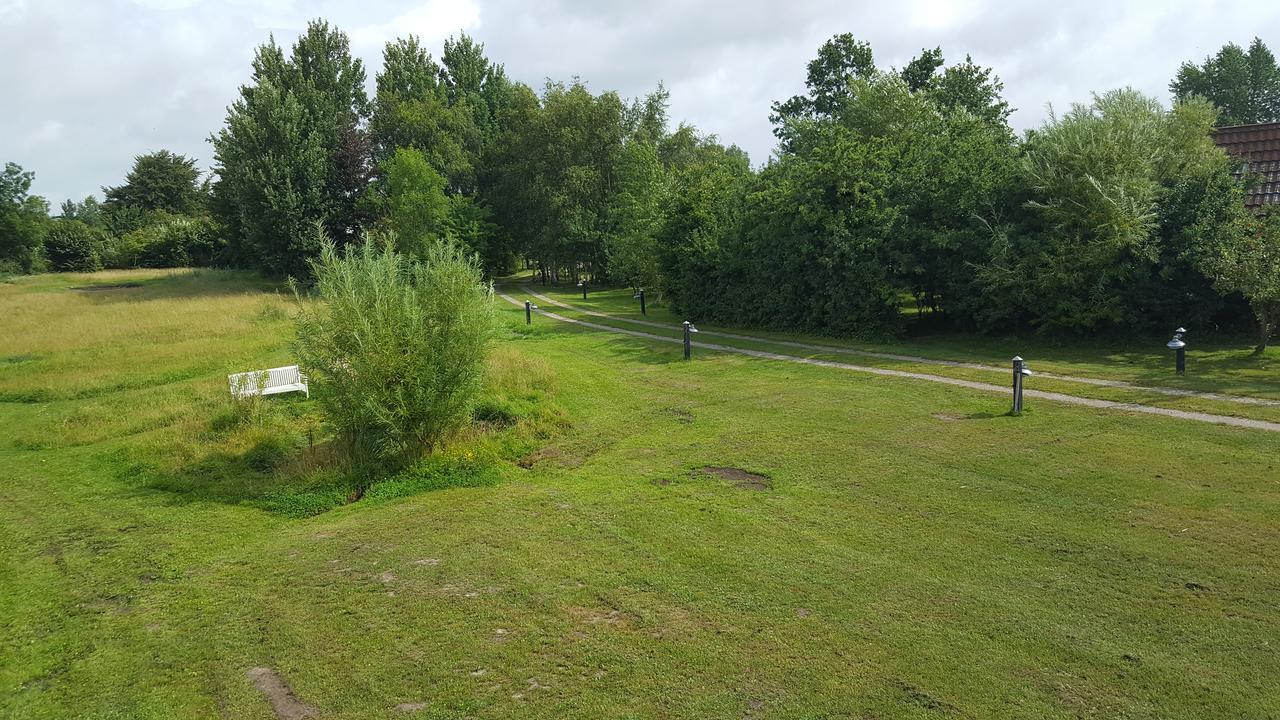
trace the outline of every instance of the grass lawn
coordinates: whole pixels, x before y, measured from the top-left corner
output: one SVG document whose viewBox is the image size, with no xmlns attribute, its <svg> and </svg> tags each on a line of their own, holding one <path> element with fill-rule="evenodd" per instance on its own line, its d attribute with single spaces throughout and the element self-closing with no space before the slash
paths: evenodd
<svg viewBox="0 0 1280 720">
<path fill-rule="evenodd" d="M 313 401 L 287 396 L 239 411 L 226 400 L 226 373 L 289 362 L 290 299 L 253 277 L 229 272 L 142 272 L 26 277 L 0 286 L 0 718 L 273 718 L 275 714 L 245 673 L 269 667 L 324 718 L 1117 718 L 1265 718 L 1280 715 L 1280 437 L 1270 433 L 1036 402 L 1021 418 L 1005 417 L 1007 398 L 946 386 L 710 352 L 682 363 L 678 347 L 540 320 L 526 328 L 522 310 L 506 305 L 479 427 L 442 454 L 343 505 Z M 1223 365 L 1205 387 L 1274 394 L 1275 372 Z M 1064 352 L 1047 366 L 1108 368 L 1104 356 Z M 713 475 L 707 467 L 740 468 L 766 479 Z"/>
<path fill-rule="evenodd" d="M 1252 354 L 1256 338 L 1249 336 L 1188 337 L 1187 374 L 1179 377 L 1174 371 L 1174 354 L 1164 346 L 1173 333 L 1158 338 L 1118 337 L 1083 338 L 1070 341 L 1036 336 L 978 336 L 949 333 L 910 333 L 902 340 L 886 341 L 807 337 L 795 334 L 754 330 L 746 331 L 753 335 L 888 353 L 913 355 L 932 359 L 973 362 L 1008 367 L 1013 354 L 1023 356 L 1039 370 L 1069 375 L 1118 380 L 1143 385 L 1237 394 L 1280 400 L 1280 347 L 1273 346 L 1261 357 Z M 580 289 L 570 284 L 542 285 L 525 273 L 505 281 L 504 286 L 524 300 L 521 286 L 581 308 L 620 316 L 674 324 L 690 319 L 701 329 L 728 329 L 675 314 L 653 295 L 647 297 L 647 316 L 641 316 L 639 305 L 630 289 L 590 288 L 584 302 Z"/>
</svg>

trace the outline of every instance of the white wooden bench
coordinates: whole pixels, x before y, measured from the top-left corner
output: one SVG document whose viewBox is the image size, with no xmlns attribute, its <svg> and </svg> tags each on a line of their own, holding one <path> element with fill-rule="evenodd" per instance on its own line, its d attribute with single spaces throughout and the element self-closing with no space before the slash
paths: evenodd
<svg viewBox="0 0 1280 720">
<path fill-rule="evenodd" d="M 309 399 L 309 389 L 306 376 L 301 373 L 298 365 L 293 365 L 265 370 L 231 374 L 228 378 L 231 395 L 238 398 L 300 391 L 305 393 Z"/>
</svg>

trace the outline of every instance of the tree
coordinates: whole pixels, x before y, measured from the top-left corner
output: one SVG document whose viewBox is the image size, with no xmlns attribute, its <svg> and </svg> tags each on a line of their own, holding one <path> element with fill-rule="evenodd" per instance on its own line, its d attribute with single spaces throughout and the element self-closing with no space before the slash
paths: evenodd
<svg viewBox="0 0 1280 720">
<path fill-rule="evenodd" d="M 850 81 L 856 78 L 868 79 L 877 72 L 872 49 L 868 42 L 856 40 L 850 33 L 842 33 L 832 37 L 820 47 L 816 58 L 808 64 L 806 82 L 808 93 L 773 105 L 773 122 L 781 128 L 785 128 L 787 120 L 829 116 L 848 95 Z"/>
<path fill-rule="evenodd" d="M 659 150 L 667 156 L 668 190 L 663 197 L 661 221 L 655 236 L 662 293 L 674 309 L 694 318 L 729 317 L 726 296 L 737 291 L 749 292 L 762 282 L 760 278 L 732 276 L 738 258 L 722 248 L 740 233 L 744 202 L 753 176 L 746 154 L 736 147 L 725 148 L 712 137 L 698 135 L 692 127 L 686 125 L 677 130 Z"/>
<path fill-rule="evenodd" d="M 394 234 L 397 247 L 410 256 L 420 255 L 425 249 L 449 237 L 450 203 L 444 192 L 445 180 L 428 162 L 422 152 L 411 147 L 397 149 L 394 155 L 381 164 L 381 179 L 369 196 L 385 228 Z"/>
<path fill-rule="evenodd" d="M 863 139 L 856 132 L 836 123 L 818 123 L 806 139 L 804 153 L 784 156 L 761 173 L 758 183 L 746 197 L 739 230 L 721 242 L 720 309 L 712 309 L 712 317 L 723 322 L 831 334 L 879 335 L 897 332 L 900 327 L 899 290 L 887 252 L 898 213 L 886 199 L 895 152 L 883 142 Z"/>
<path fill-rule="evenodd" d="M 561 269 L 569 271 L 575 279 L 583 272 L 598 274 L 606 269 L 604 242 L 610 231 L 609 207 L 616 187 L 616 165 L 626 132 L 623 121 L 623 103 L 615 92 L 593 95 L 579 80 L 571 84 L 547 83 L 541 101 L 529 91 L 517 90 L 502 117 L 504 132 L 491 148 L 487 161 L 489 176 L 486 193 L 493 204 L 495 220 L 553 280 Z"/>
<path fill-rule="evenodd" d="M 446 71 L 431 58 L 414 35 L 388 43 L 383 50 L 383 68 L 376 78 L 377 93 L 370 128 L 375 157 L 380 164 L 388 159 L 400 148 L 414 148 L 423 154 L 435 170 L 455 187 L 471 184 L 475 168 L 467 146 L 475 132 L 470 114 L 449 106 L 449 90 L 442 79 Z"/>
<path fill-rule="evenodd" d="M 482 384 L 494 317 L 492 289 L 481 281 L 480 268 L 461 248 L 442 242 L 425 247 L 419 259 L 409 259 L 375 236 L 368 243 L 339 252 L 332 243 L 322 242 L 320 257 L 312 262 L 316 293 L 323 302 L 299 302 L 295 345 L 300 365 L 316 385 L 316 396 L 355 461 L 358 493 L 366 488 L 374 473 L 384 472 L 442 444 L 471 417 L 471 408 Z"/>
<path fill-rule="evenodd" d="M 77 220 L 64 220 L 60 219 L 52 222 L 44 238 L 43 245 L 44 253 L 51 269 L 62 272 L 92 272 L 102 267 L 99 249 L 102 243 L 101 233 Z"/>
<path fill-rule="evenodd" d="M 1207 99 L 1220 110 L 1218 122 L 1222 126 L 1280 121 L 1280 67 L 1272 53 L 1260 39 L 1255 37 L 1247 51 L 1234 43 L 1227 43 L 1215 56 L 1207 57 L 1201 66 L 1187 61 L 1182 64 L 1169 87 L 1176 100 L 1184 100 L 1197 96 Z"/>
<path fill-rule="evenodd" d="M 1248 300 L 1258 322 L 1259 341 L 1255 348 L 1255 354 L 1263 354 L 1271 337 L 1280 321 L 1280 212 L 1273 212 L 1261 218 L 1243 217 L 1230 241 L 1222 243 L 1204 258 L 1205 269 L 1219 287 L 1226 292 L 1238 292 Z"/>
<path fill-rule="evenodd" d="M 123 185 L 103 188 L 106 208 L 110 210 L 124 207 L 148 211 L 160 210 L 176 214 L 194 214 L 204 209 L 205 202 L 200 185 L 200 172 L 196 167 L 196 160 L 165 150 L 135 156 L 134 165 L 127 175 Z"/>
<path fill-rule="evenodd" d="M 306 277 L 310 271 L 309 261 L 321 250 L 312 227 L 317 221 L 325 225 L 328 235 L 343 244 L 355 240 L 361 230 L 358 199 L 369 163 L 359 137 L 368 111 L 363 64 L 351 56 L 346 35 L 322 21 L 314 21 L 294 45 L 289 59 L 273 40 L 259 48 L 253 62 L 253 78 L 229 109 L 225 127 L 212 137 L 218 180 L 214 190 L 214 211 L 231 235 L 233 254 L 240 254 L 270 273 Z"/>
<path fill-rule="evenodd" d="M 100 228 L 107 228 L 107 219 L 103 206 L 91 194 L 78 203 L 69 199 L 63 202 L 60 208 L 61 218 L 80 221 L 91 227 Z"/>
<path fill-rule="evenodd" d="M 3 171 L 0 175 L 0 271 L 12 269 L 30 273 L 36 263 L 39 247 L 48 219 L 48 204 L 43 198 L 28 194 L 34 174 L 13 163 L 6 163 Z"/>
<path fill-rule="evenodd" d="M 989 302 L 983 320 L 988 325 L 1028 322 L 1046 331 L 1075 332 L 1122 327 L 1131 332 L 1171 321 L 1152 312 L 1147 299 L 1155 292 L 1169 293 L 1159 278 L 1162 259 L 1180 255 L 1166 245 L 1184 236 L 1168 200 L 1180 180 L 1202 174 L 1227 173 L 1223 154 L 1208 137 L 1215 111 L 1204 101 L 1180 103 L 1169 111 L 1154 100 L 1128 88 L 1096 95 L 1091 105 L 1077 105 L 1061 117 L 1051 117 L 1024 145 L 1020 182 L 1026 187 L 1026 212 L 1018 229 L 998 236 L 990 262 L 978 272 Z"/>
<path fill-rule="evenodd" d="M 625 144 L 620 153 L 617 168 L 617 191 L 612 199 L 609 211 L 613 229 L 607 238 L 605 247 L 610 277 L 626 283 L 635 289 L 658 287 L 660 271 L 656 235 L 662 221 L 662 207 L 666 190 L 666 178 L 654 144 L 646 139 L 633 139 Z"/>
</svg>

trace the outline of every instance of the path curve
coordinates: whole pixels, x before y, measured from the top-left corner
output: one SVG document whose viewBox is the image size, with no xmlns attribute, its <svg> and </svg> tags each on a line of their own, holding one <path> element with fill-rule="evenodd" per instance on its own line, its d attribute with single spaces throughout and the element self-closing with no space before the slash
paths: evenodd
<svg viewBox="0 0 1280 720">
<path fill-rule="evenodd" d="M 941 366 L 962 368 L 1009 374 L 1010 368 L 974 363 L 934 359 L 916 356 L 861 350 L 837 346 L 814 344 L 711 330 L 701 330 L 700 334 L 738 340 L 771 344 L 825 352 Z M 1247 405 L 1280 407 L 1280 400 L 1156 386 L 1141 385 L 1124 381 L 1085 377 L 1036 371 L 1038 377 L 1093 386 L 1146 391 L 1176 397 L 1186 397 L 1229 402 Z M 544 302 L 587 315 L 632 324 L 669 330 L 680 328 L 651 321 L 633 319 L 579 308 L 538 293 L 525 286 L 520 286 L 522 291 Z"/>
<path fill-rule="evenodd" d="M 916 372 L 904 371 L 795 356 L 704 342 L 692 342 L 693 347 L 766 359 L 841 369 L 883 376 L 920 380 L 984 391 L 1006 394 L 1011 390 L 1005 386 Z M 1092 408 L 1128 411 L 1174 418 L 1274 432 L 1280 432 L 1280 423 L 1206 413 L 1177 410 L 1133 403 L 1125 403 L 1030 389 L 1026 389 L 1025 396 Z M 681 344 L 683 339 L 615 327 L 566 317 L 540 308 L 536 313 L 555 320 L 589 328 L 646 339 Z M 498 296 L 518 307 L 524 307 L 524 302 L 500 290 L 494 290 Z M 644 324 L 670 330 L 670 326 L 644 321 Z M 564 304 L 546 298 L 552 304 Z"/>
</svg>

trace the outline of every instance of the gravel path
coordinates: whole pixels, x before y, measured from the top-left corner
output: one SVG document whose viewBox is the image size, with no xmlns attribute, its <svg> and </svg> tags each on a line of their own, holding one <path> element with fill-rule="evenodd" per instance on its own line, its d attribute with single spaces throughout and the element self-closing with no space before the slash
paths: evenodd
<svg viewBox="0 0 1280 720">
<path fill-rule="evenodd" d="M 1132 403 L 1124 403 L 1092 398 L 1085 398 L 1059 393 L 1028 389 L 1023 392 L 1026 397 L 1039 398 L 1061 403 L 1095 408 L 1127 411 L 1280 433 L 1280 423 L 1206 413 L 1185 411 Z M 982 391 L 1009 394 L 1011 389 L 1005 386 L 928 374 L 801 357 L 703 342 L 692 342 L 694 347 L 779 361 L 790 362 L 862 372 L 882 376 L 922 380 Z M 640 331 L 624 329 L 571 318 L 539 308 L 538 314 L 563 322 L 599 330 L 664 342 L 680 344 L 682 339 Z M 517 306 L 523 307 L 524 302 L 501 291 L 496 291 L 500 297 Z M 573 308 L 535 293 L 528 293 L 550 304 Z M 670 330 L 670 326 L 644 321 L 629 322 Z M 761 339 L 748 336 L 733 336 L 726 333 L 716 333 L 722 336 L 735 337 L 756 341 Z M 600 313 L 587 313 L 612 319 L 621 319 Z M 991 366 L 977 366 L 985 369 Z"/>
<path fill-rule="evenodd" d="M 814 344 L 718 331 L 703 330 L 698 334 L 752 342 L 758 342 L 809 350 L 916 363 L 969 369 L 1007 374 L 1011 373 L 1011 368 L 982 364 L 934 359 L 916 356 L 853 349 L 844 347 Z M 1037 371 L 1036 376 L 1049 379 L 1095 386 L 1146 391 L 1176 397 L 1188 397 L 1250 405 L 1280 407 L 1280 400 L 1165 387 L 1140 385 L 1123 381 L 1084 377 Z M 521 290 L 543 302 L 587 315 L 637 325 L 677 331 L 680 328 L 659 323 L 622 317 L 578 308 L 533 291 L 526 286 L 521 286 Z"/>
</svg>

